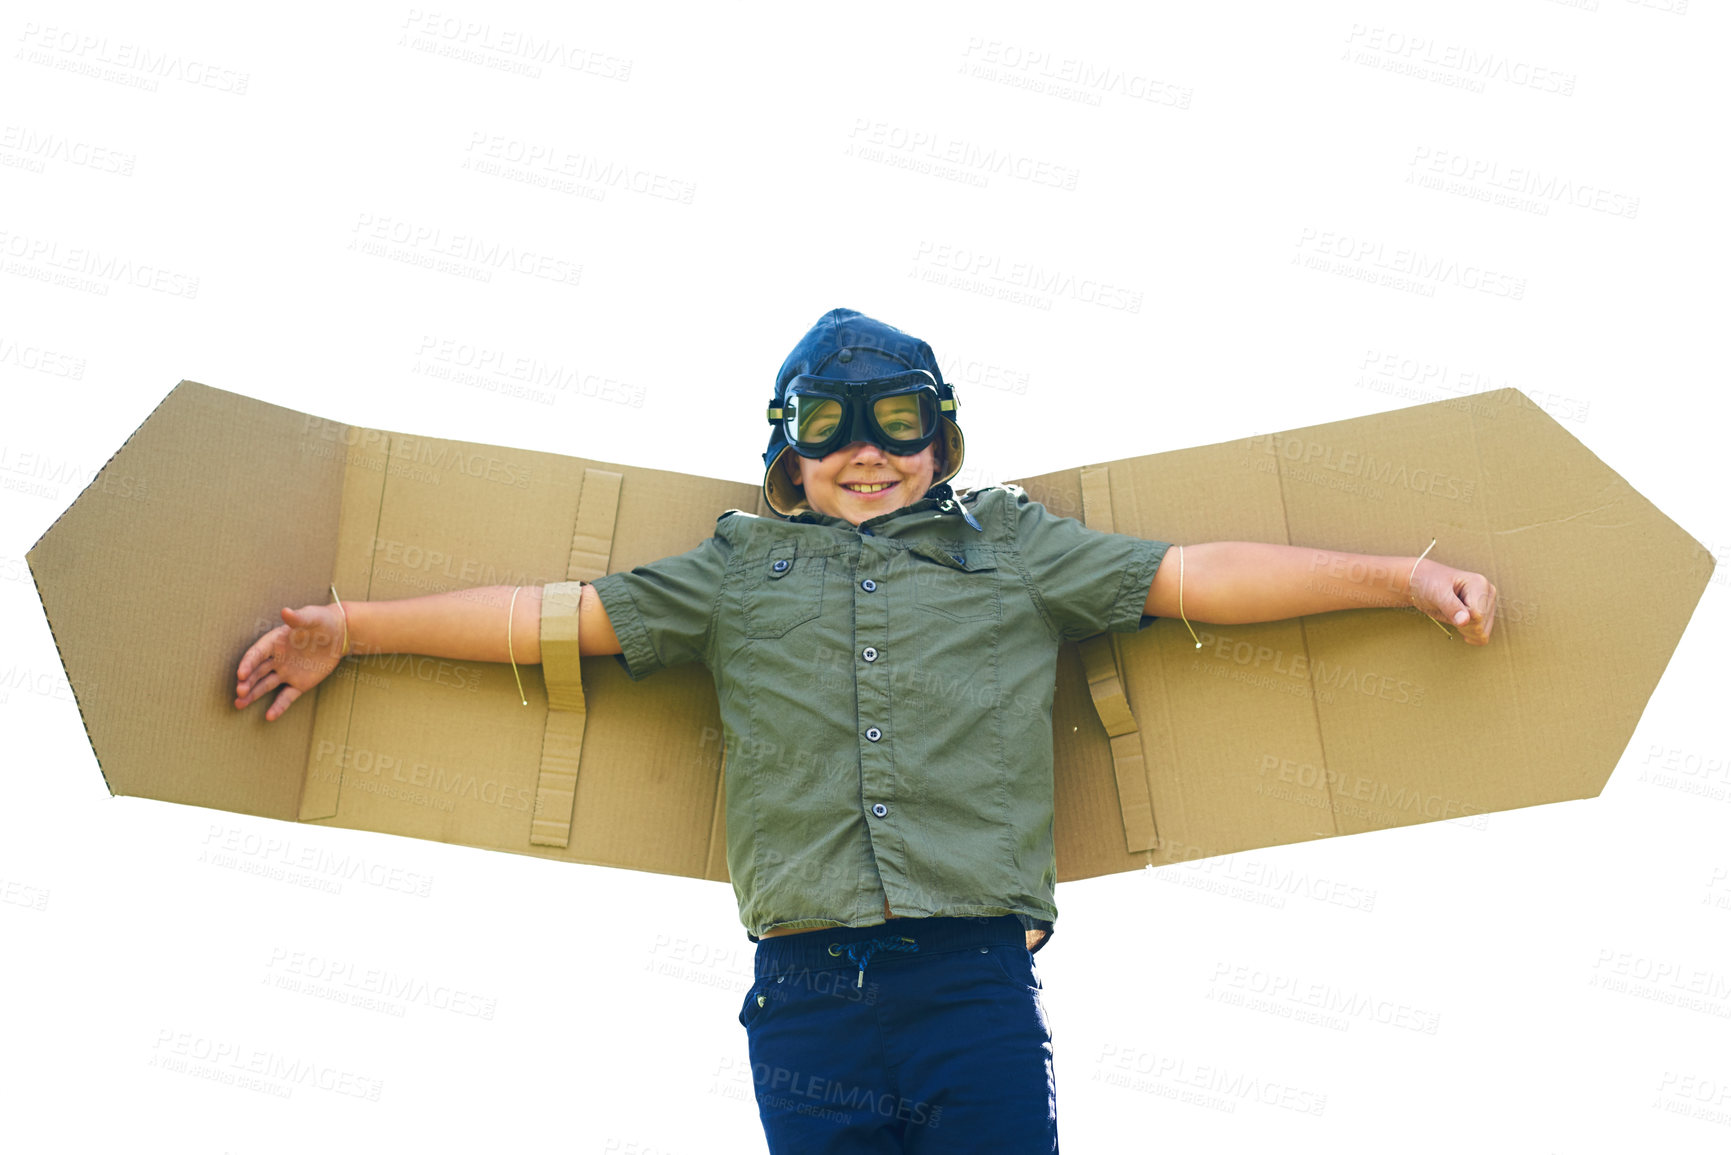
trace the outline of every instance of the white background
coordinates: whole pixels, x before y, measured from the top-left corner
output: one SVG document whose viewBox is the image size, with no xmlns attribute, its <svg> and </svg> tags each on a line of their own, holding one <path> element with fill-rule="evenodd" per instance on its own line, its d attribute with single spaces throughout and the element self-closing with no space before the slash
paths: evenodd
<svg viewBox="0 0 1731 1155">
<path fill-rule="evenodd" d="M 1166 6 L 1151 14 L 977 5 L 962 9 L 476 4 L 438 13 L 391 5 L 33 5 L 6 17 L 0 149 L 0 613 L 4 614 L 0 807 L 0 1123 L 18 1149 L 219 1152 L 541 1149 L 686 1153 L 762 1150 L 737 1014 L 752 960 L 729 887 L 107 796 L 22 556 L 177 381 L 189 378 L 344 422 L 756 481 L 764 436 L 761 408 L 784 353 L 825 309 L 855 307 L 928 340 L 962 390 L 974 483 L 1279 430 L 1516 385 L 1720 558 L 1731 556 L 1725 497 L 1723 11 L 1683 0 L 1479 3 Z M 1731 812 L 1723 646 L 1731 592 L 1720 567 L 1602 798 L 1304 845 L 1060 886 L 1061 930 L 1038 960 L 1055 1039 L 1061 1130 L 1067 1149 L 1723 1151 L 1731 1140 Z M 270 841 L 431 878 L 426 896 L 350 880 L 335 894 L 209 862 L 208 848 Z M 491 1017 L 404 998 L 371 1010 L 275 985 L 297 967 L 402 976 Z M 1326 988 L 1369 1008 L 1334 1030 L 1215 998 L 1272 982 Z M 375 1100 L 299 1083 L 287 1097 L 215 1081 L 211 1048 L 343 1075 Z M 350 247 L 373 231 L 511 247 L 553 277 L 459 260 L 490 282 L 411 264 L 433 241 Z M 575 384 L 542 400 L 445 376 L 481 350 L 559 367 Z M 1406 253 L 1443 268 L 1410 290 L 1307 267 L 1307 256 L 1381 276 Z M 1358 908 L 1253 881 L 1276 867 L 1355 896 Z M 513 179 L 569 164 L 580 173 L 569 192 Z M 1031 304 L 1007 296 L 1021 267 L 1045 279 Z M 293 515 L 288 490 L 259 503 L 258 518 Z M 250 581 L 269 560 L 235 557 L 234 581 Z M 1610 601 L 1577 629 L 1617 629 Z M 537 918 L 549 904 L 572 912 L 553 934 Z"/>
</svg>

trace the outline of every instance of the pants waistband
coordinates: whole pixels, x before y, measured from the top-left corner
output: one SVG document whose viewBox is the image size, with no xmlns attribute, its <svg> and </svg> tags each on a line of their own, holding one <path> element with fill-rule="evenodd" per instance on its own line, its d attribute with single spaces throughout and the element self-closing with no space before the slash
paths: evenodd
<svg viewBox="0 0 1731 1155">
<path fill-rule="evenodd" d="M 942 953 L 990 945 L 1011 944 L 1026 949 L 1025 929 L 1015 914 L 984 917 L 899 918 L 872 926 L 823 928 L 800 933 L 759 939 L 755 956 L 755 974 L 759 978 L 793 972 L 835 969 L 859 970 L 861 982 L 869 962 L 899 955 Z"/>
</svg>

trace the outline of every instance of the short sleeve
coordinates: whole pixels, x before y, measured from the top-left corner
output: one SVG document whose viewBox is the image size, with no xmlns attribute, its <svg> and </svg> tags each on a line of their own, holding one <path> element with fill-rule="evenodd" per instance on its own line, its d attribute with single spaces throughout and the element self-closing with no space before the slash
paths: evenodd
<svg viewBox="0 0 1731 1155">
<path fill-rule="evenodd" d="M 608 574 L 592 582 L 621 646 L 619 660 L 632 680 L 639 680 L 660 669 L 706 659 L 710 643 L 715 611 L 727 565 L 730 548 L 720 537 L 711 537 L 693 550 L 635 568 L 628 572 Z"/>
<path fill-rule="evenodd" d="M 1135 632 L 1155 620 L 1143 614 L 1153 577 L 1169 546 L 1167 542 L 1092 530 L 1076 519 L 1054 515 L 1019 491 L 1011 515 L 1014 519 L 1016 545 L 1030 591 L 1056 633 L 1065 640 L 1078 640 L 1104 631 Z"/>
</svg>

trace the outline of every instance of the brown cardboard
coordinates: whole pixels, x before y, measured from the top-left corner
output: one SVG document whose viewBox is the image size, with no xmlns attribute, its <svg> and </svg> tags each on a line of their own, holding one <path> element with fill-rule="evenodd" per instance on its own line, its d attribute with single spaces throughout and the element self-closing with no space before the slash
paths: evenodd
<svg viewBox="0 0 1731 1155">
<path fill-rule="evenodd" d="M 273 724 L 232 708 L 233 668 L 281 606 L 327 601 L 331 583 L 345 599 L 389 599 L 491 584 L 553 584 L 630 568 L 696 546 L 725 509 L 759 510 L 758 487 L 630 466 L 347 426 L 195 383 L 181 382 L 27 555 L 51 627 L 110 793 L 726 882 L 722 754 L 713 685 L 702 667 L 681 667 L 632 684 L 611 657 L 582 659 L 580 687 L 559 676 L 560 659 L 520 668 L 526 709 L 509 666 L 400 655 L 348 660 L 311 698 Z M 1122 532 L 1171 541 L 1252 540 L 1413 557 L 1433 538 L 1450 564 L 1483 572 L 1498 585 L 1501 607 L 1491 645 L 1470 648 L 1416 613 L 1347 611 L 1255 626 L 1196 626 L 1202 650 L 1177 620 L 1063 650 L 1053 709 L 1058 877 L 1068 881 L 1170 861 L 1597 795 L 1617 762 L 1712 572 L 1712 555 L 1516 390 L 1508 389 L 1356 419 L 1028 478 L 1019 483 L 1052 511 Z M 103 483 L 106 472 L 151 477 L 150 501 L 124 500 Z M 1631 547 L 1645 559 L 1639 570 L 1609 561 Z M 544 614 L 544 639 L 563 628 Z"/>
</svg>

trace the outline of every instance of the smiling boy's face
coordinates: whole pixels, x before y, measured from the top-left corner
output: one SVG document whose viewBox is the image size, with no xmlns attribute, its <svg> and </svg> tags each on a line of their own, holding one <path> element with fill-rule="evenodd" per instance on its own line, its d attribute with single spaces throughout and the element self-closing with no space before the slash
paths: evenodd
<svg viewBox="0 0 1731 1155">
<path fill-rule="evenodd" d="M 870 442 L 855 442 L 816 460 L 788 452 L 784 458 L 790 479 L 803 486 L 806 501 L 814 510 L 855 524 L 919 501 L 931 486 L 937 469 L 937 439 L 915 455 L 897 456 Z"/>
</svg>

